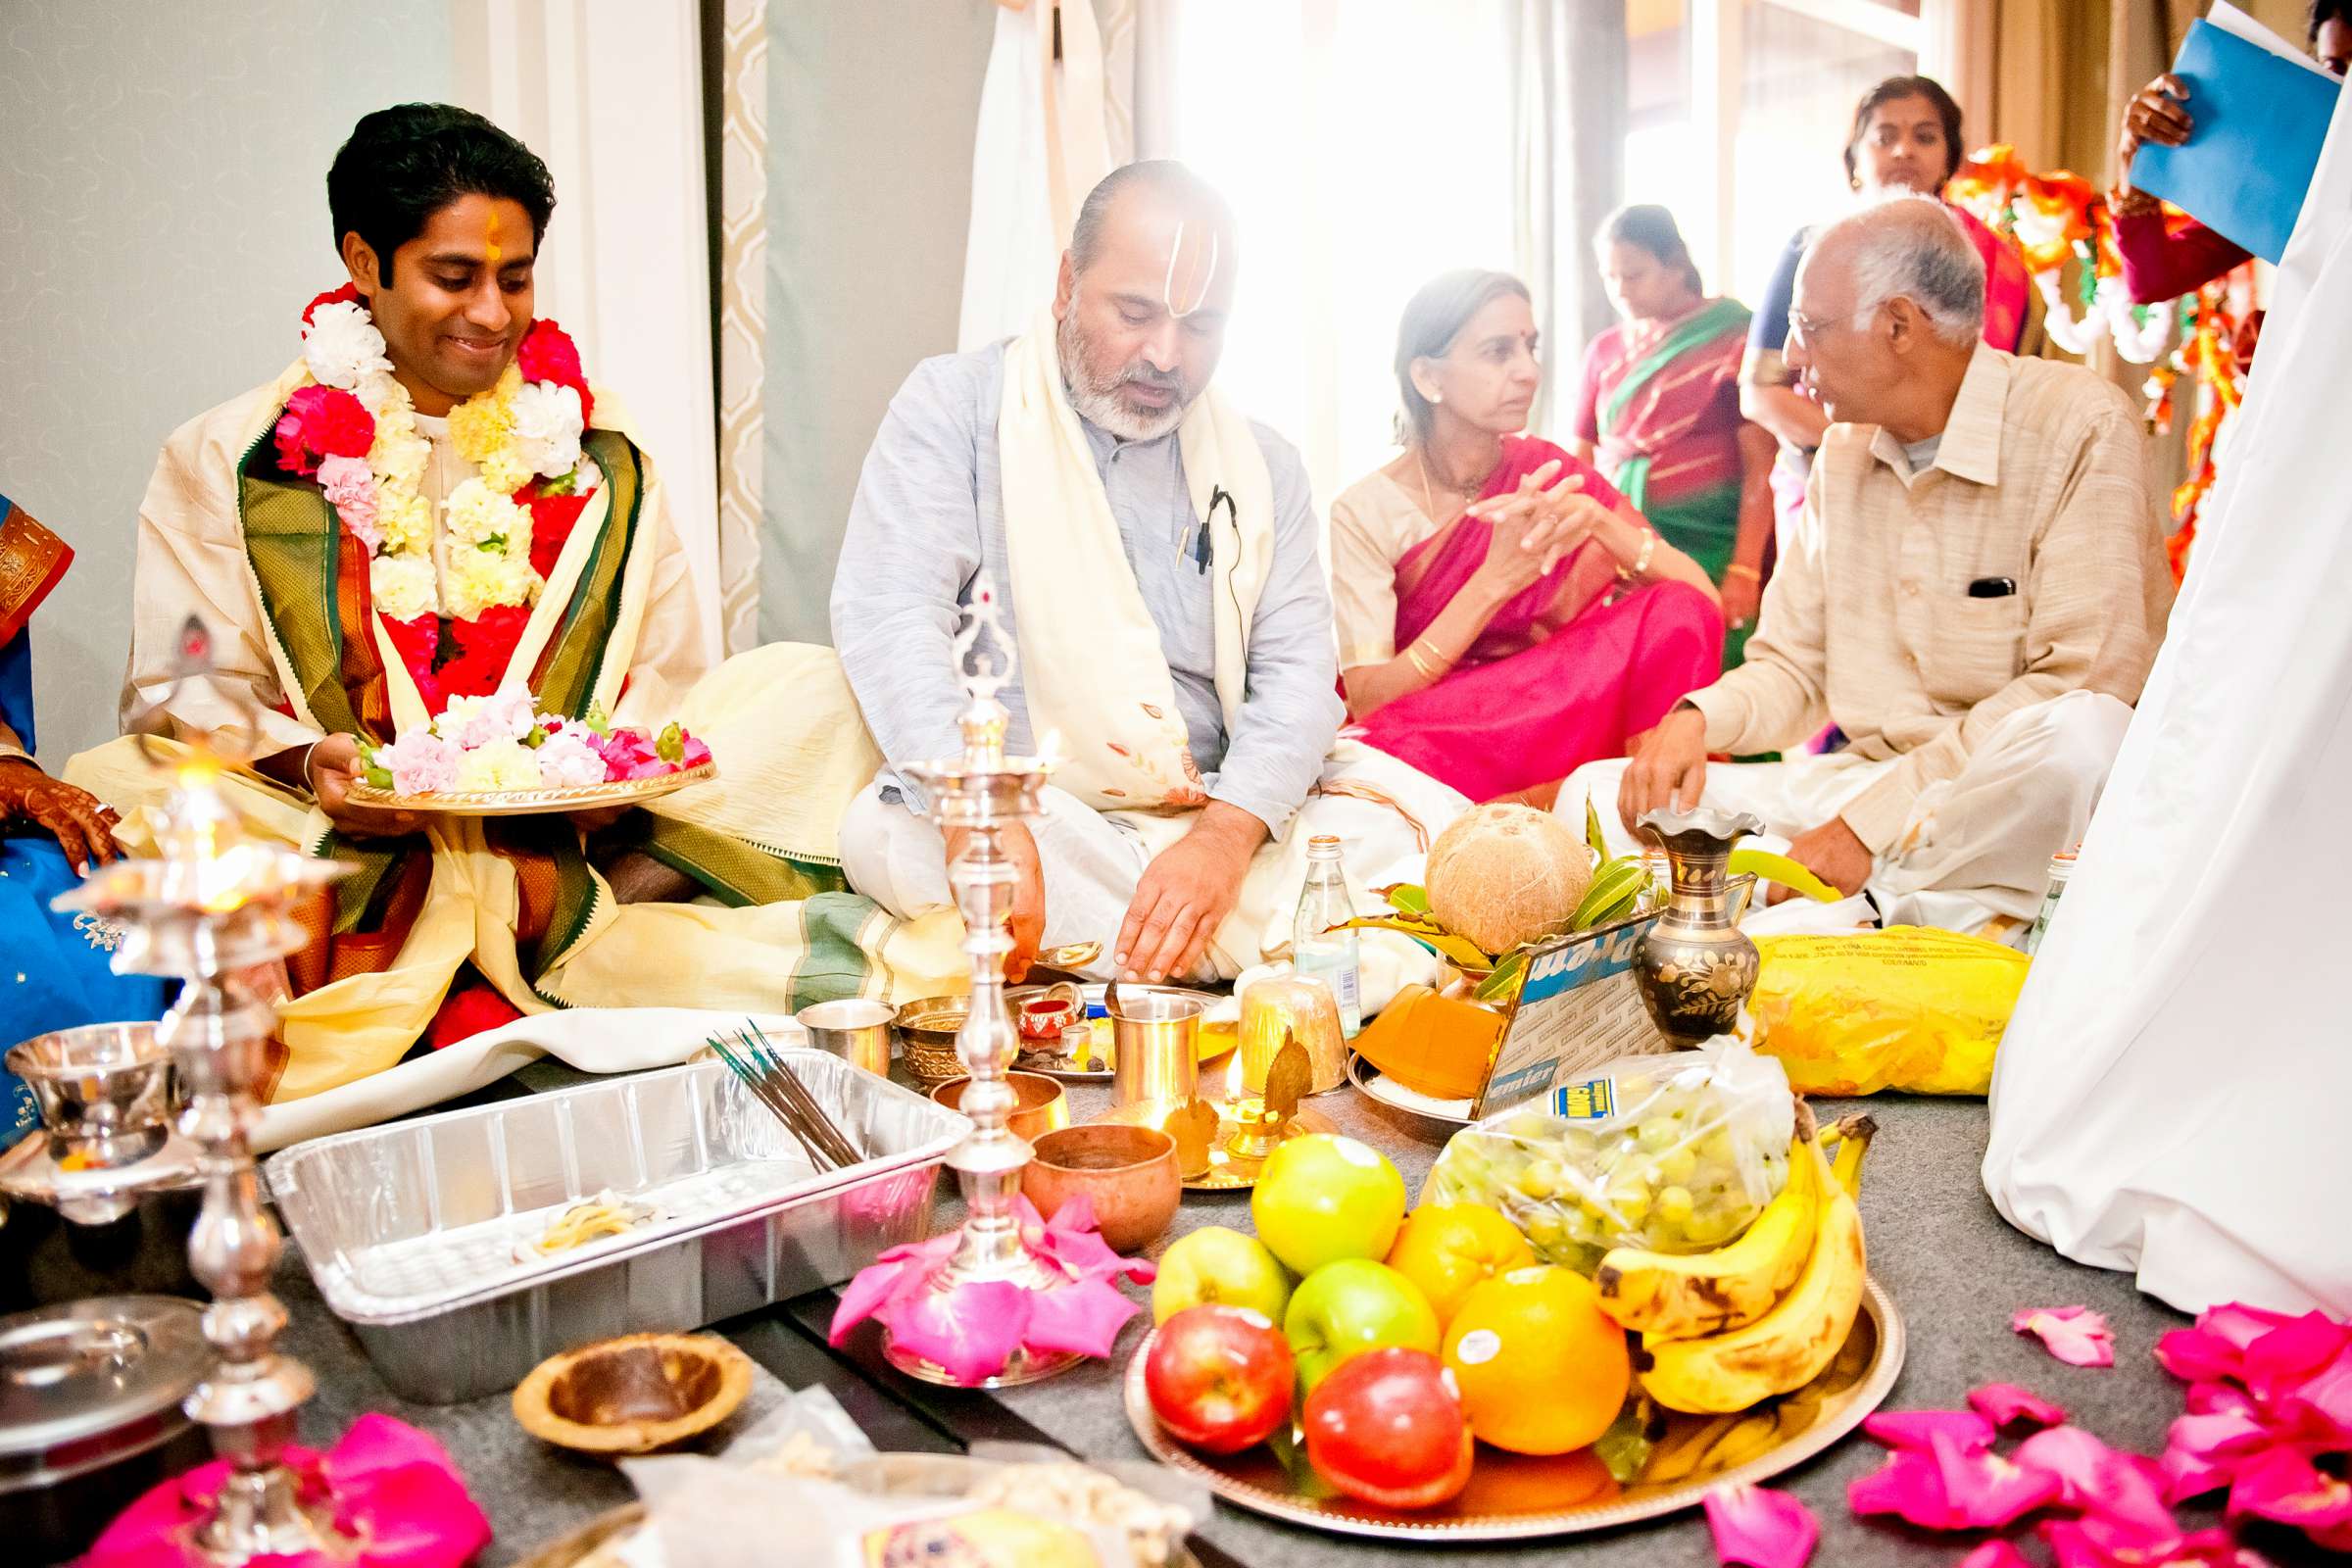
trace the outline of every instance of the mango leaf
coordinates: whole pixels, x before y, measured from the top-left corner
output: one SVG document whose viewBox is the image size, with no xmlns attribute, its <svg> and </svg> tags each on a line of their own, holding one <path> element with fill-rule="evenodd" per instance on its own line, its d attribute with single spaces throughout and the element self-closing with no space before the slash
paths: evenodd
<svg viewBox="0 0 2352 1568">
<path fill-rule="evenodd" d="M 1356 917 L 1333 929 L 1355 928 L 1374 928 L 1397 931 L 1427 946 L 1458 966 L 1483 971 L 1494 966 L 1494 960 L 1466 939 L 1446 933 L 1428 922 L 1396 917 Z"/>
<path fill-rule="evenodd" d="M 1390 906 L 1407 915 L 1428 916 L 1430 907 L 1426 890 L 1418 885 L 1400 883 L 1381 890 Z"/>
<path fill-rule="evenodd" d="M 1491 1001 L 1508 995 L 1517 989 L 1527 965 L 1527 953 L 1522 950 L 1513 952 L 1504 957 L 1488 977 L 1478 985 L 1473 994 L 1473 1001 Z"/>
<path fill-rule="evenodd" d="M 1747 874 L 1786 886 L 1818 902 L 1837 902 L 1843 896 L 1823 881 L 1810 870 L 1788 857 L 1753 848 L 1740 848 L 1731 852 L 1726 873 L 1732 876 Z"/>
<path fill-rule="evenodd" d="M 1597 811 L 1592 796 L 1588 793 L 1586 816 L 1586 841 L 1598 860 L 1605 861 L 1609 856 Z"/>
</svg>

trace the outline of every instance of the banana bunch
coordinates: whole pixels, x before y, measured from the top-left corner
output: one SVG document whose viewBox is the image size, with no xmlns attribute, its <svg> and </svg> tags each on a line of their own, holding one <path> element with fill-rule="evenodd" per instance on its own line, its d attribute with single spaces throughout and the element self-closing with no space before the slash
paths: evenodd
<svg viewBox="0 0 2352 1568">
<path fill-rule="evenodd" d="M 1605 1254 L 1595 1277 L 1602 1307 L 1621 1324 L 1643 1334 L 1641 1384 L 1649 1396 L 1668 1409 L 1695 1413 L 1736 1413 L 1805 1386 L 1830 1365 L 1845 1343 L 1864 1294 L 1866 1258 L 1857 1197 L 1861 1159 L 1876 1126 L 1862 1116 L 1841 1125 L 1835 1168 L 1808 1125 L 1791 1145 L 1788 1183 L 1740 1238 L 1711 1251 L 1682 1256 L 1622 1248 Z"/>
</svg>

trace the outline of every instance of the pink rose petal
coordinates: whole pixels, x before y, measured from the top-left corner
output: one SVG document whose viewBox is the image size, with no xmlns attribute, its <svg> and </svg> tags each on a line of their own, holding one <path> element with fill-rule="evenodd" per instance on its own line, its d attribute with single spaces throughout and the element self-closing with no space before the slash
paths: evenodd
<svg viewBox="0 0 2352 1568">
<path fill-rule="evenodd" d="M 2105 1367 L 2113 1365 L 2113 1342 L 2107 1322 L 2102 1314 L 2078 1306 L 2021 1310 L 2012 1317 L 2013 1332 L 2036 1335 L 2055 1358 L 2075 1366 Z"/>
<path fill-rule="evenodd" d="M 2062 1488 L 2058 1480 L 2041 1471 L 2028 1469 L 1985 1449 L 1964 1449 L 1945 1435 L 1933 1437 L 1930 1452 L 1896 1448 L 1882 1469 L 1849 1483 L 1849 1506 L 1859 1515 L 1891 1514 L 1917 1526 L 1941 1530 L 1999 1528 L 2053 1499 Z"/>
<path fill-rule="evenodd" d="M 2352 1328 L 2316 1311 L 2269 1330 L 2247 1346 L 2240 1380 L 2257 1400 L 2265 1402 L 2287 1396 L 2336 1362 L 2352 1344 Z"/>
<path fill-rule="evenodd" d="M 2209 1382 L 2237 1376 L 2242 1362 L 2242 1350 L 2220 1336 L 2199 1328 L 2170 1330 L 2159 1338 L 2153 1349 L 2156 1360 L 2174 1375 L 2191 1382 Z"/>
<path fill-rule="evenodd" d="M 2227 1514 L 2233 1520 L 2248 1514 L 2310 1530 L 2332 1531 L 2352 1526 L 2352 1483 L 2324 1474 L 2303 1454 L 2289 1447 L 2275 1447 L 2248 1462 L 2238 1473 L 2230 1488 Z"/>
<path fill-rule="evenodd" d="M 922 1288 L 899 1292 L 876 1315 L 890 1333 L 894 1346 L 938 1364 L 960 1386 L 974 1387 L 1001 1371 L 1022 1342 L 1034 1301 L 1033 1294 L 1007 1281 L 965 1284 L 943 1296 Z"/>
<path fill-rule="evenodd" d="M 2067 1414 L 2064 1408 L 2029 1390 L 2015 1384 L 1998 1383 L 1984 1385 L 1969 1392 L 1968 1404 L 1997 1429 L 2006 1429 L 2019 1424 L 2052 1428 L 2065 1422 Z"/>
<path fill-rule="evenodd" d="M 2177 1502 L 2228 1486 L 2246 1461 L 2270 1446 L 2272 1440 L 2268 1430 L 2245 1409 L 2225 1409 L 2207 1413 L 2187 1413 L 2172 1422 L 2162 1463 L 2168 1478 L 2168 1499 Z"/>
<path fill-rule="evenodd" d="M 2060 1484 L 2059 1500 L 2063 1505 L 2105 1517 L 2154 1535 L 2178 1535 L 2179 1529 L 2166 1498 L 2166 1473 L 2157 1463 L 2135 1454 L 2119 1453 L 2090 1433 L 2077 1427 L 2059 1426 L 2034 1434 L 2019 1445 L 2013 1456 L 2016 1464 L 2047 1474 Z"/>
<path fill-rule="evenodd" d="M 2332 1449 L 2352 1450 L 2352 1356 L 2346 1356 L 2311 1379 L 2289 1396 L 2319 1435 L 2324 1436 Z"/>
<path fill-rule="evenodd" d="M 1086 1278 L 1035 1295 L 1024 1344 L 1035 1349 L 1069 1351 L 1093 1357 L 1107 1357 L 1122 1327 L 1143 1308 L 1140 1302 L 1120 1293 L 1115 1284 L 1102 1278 Z"/>
<path fill-rule="evenodd" d="M 1882 1411 L 1869 1415 L 1863 1426 L 1867 1434 L 1886 1446 L 1927 1451 L 1935 1435 L 1942 1434 L 1964 1449 L 1991 1447 L 1995 1429 L 1985 1416 L 1973 1410 L 1957 1411 L 1944 1410 Z"/>
<path fill-rule="evenodd" d="M 1819 1540 L 1819 1525 L 1808 1505 L 1790 1494 L 1752 1486 L 1718 1486 L 1704 1494 L 1703 1505 L 1719 1563 L 1746 1568 L 1804 1568 Z"/>
<path fill-rule="evenodd" d="M 2219 1338 L 2242 1351 L 2273 1329 L 2296 1321 L 2296 1314 L 2267 1310 L 2232 1301 L 2210 1308 L 2198 1316 L 2195 1327 Z"/>
<path fill-rule="evenodd" d="M 1945 1436 L 1937 1435 L 1930 1446 L 1946 1499 L 1961 1528 L 1999 1528 L 2058 1496 L 2063 1484 L 2045 1471 L 2031 1468 L 1987 1450 L 1966 1450 Z"/>
<path fill-rule="evenodd" d="M 1955 1568 L 2034 1568 L 2032 1559 L 2014 1544 L 2006 1540 L 1995 1538 L 1982 1544 L 1960 1560 Z"/>
</svg>

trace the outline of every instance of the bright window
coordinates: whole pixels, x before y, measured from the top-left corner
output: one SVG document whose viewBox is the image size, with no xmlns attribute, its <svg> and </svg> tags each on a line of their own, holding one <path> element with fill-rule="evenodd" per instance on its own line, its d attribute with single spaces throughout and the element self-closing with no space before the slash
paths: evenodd
<svg viewBox="0 0 2352 1568">
<path fill-rule="evenodd" d="M 1190 0 L 1181 13 L 1175 122 L 1179 156 L 1224 192 L 1236 210 L 1242 252 L 1237 306 L 1217 382 L 1249 413 L 1301 446 L 1320 503 L 1377 466 L 1393 448 L 1395 332 L 1404 302 L 1423 281 L 1451 267 L 1513 267 L 1509 84 L 1503 7 L 1489 0 Z"/>
<path fill-rule="evenodd" d="M 1868 0 L 1628 0 L 1629 122 L 1624 165 L 1627 201 L 1663 203 L 1674 210 L 1712 289 L 1757 302 L 1792 231 L 1842 211 L 1850 195 L 1840 155 L 1855 101 L 1881 78 L 1917 71 L 1922 38 L 1921 0 L 1889 5 Z"/>
</svg>

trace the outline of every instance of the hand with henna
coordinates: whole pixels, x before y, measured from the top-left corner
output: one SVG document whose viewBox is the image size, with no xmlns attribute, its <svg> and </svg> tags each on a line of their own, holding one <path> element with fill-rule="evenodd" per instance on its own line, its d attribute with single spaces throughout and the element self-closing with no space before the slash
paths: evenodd
<svg viewBox="0 0 2352 1568">
<path fill-rule="evenodd" d="M 120 823 L 116 812 L 80 788 L 50 777 L 26 758 L 0 760 L 0 820 L 26 819 L 53 836 L 77 873 L 86 874 L 92 864 L 107 864 L 122 855 L 111 831 Z"/>
</svg>

